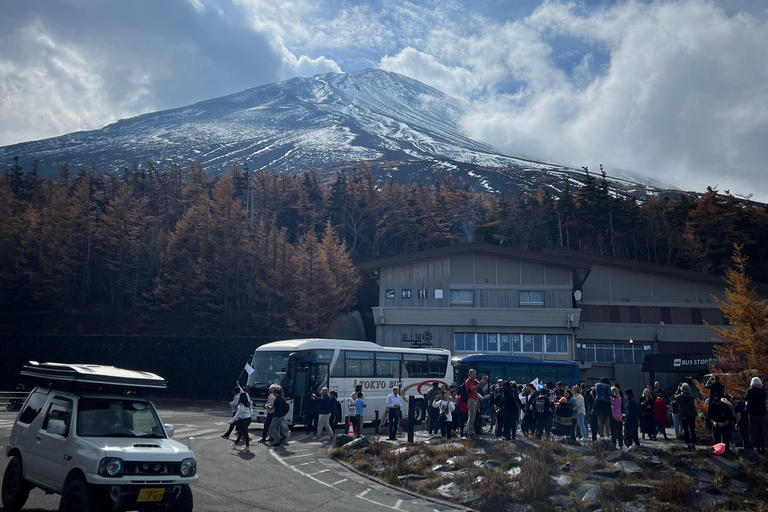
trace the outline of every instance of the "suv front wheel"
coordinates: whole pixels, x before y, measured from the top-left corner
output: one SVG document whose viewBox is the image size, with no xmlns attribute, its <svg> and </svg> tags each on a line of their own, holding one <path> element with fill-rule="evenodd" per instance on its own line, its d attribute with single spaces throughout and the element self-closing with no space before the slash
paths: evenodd
<svg viewBox="0 0 768 512">
<path fill-rule="evenodd" d="M 59 512 L 95 512 L 87 483 L 80 478 L 74 478 L 65 486 L 59 506 Z"/>
<path fill-rule="evenodd" d="M 23 477 L 23 468 L 21 459 L 15 455 L 9 462 L 5 472 L 2 484 L 2 501 L 5 508 L 10 511 L 14 512 L 19 510 L 23 507 L 27 500 L 32 487 Z"/>
<path fill-rule="evenodd" d="M 181 492 L 178 499 L 168 508 L 170 512 L 193 512 L 193 497 L 189 485 L 185 485 L 181 487 Z"/>
</svg>

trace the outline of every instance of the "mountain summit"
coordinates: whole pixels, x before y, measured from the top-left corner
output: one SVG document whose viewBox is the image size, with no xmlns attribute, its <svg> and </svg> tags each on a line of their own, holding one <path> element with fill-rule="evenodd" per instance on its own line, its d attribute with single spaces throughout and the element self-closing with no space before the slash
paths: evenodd
<svg viewBox="0 0 768 512">
<path fill-rule="evenodd" d="M 250 169 L 268 169 L 288 173 L 296 173 L 312 168 L 328 173 L 366 161 L 376 176 L 402 182 L 432 183 L 448 172 L 460 177 L 478 190 L 512 193 L 548 185 L 556 195 L 566 173 L 578 184 L 584 177 L 580 171 L 502 155 L 493 146 L 467 138 L 460 128 L 460 122 L 470 106 L 420 82 L 397 74 L 375 68 L 352 73 L 331 73 L 308 78 L 294 78 L 180 108 L 147 114 L 117 122 L 98 130 L 73 133 L 59 137 L 0 148 L 0 162 L 8 162 L 16 155 L 27 170 L 32 161 L 38 160 L 38 173 L 48 175 L 64 162 L 74 169 L 93 167 L 103 170 L 115 170 L 151 162 L 161 164 L 170 160 L 199 161 L 211 172 L 219 174 L 235 164 L 247 164 Z M 614 185 L 624 189 L 671 188 L 648 177 L 625 174 L 615 176 Z"/>
</svg>

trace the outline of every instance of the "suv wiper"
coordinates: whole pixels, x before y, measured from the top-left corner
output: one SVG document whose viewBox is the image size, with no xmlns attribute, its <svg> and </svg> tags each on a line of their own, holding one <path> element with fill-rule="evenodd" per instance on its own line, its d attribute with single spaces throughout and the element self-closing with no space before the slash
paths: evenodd
<svg viewBox="0 0 768 512">
<path fill-rule="evenodd" d="M 158 434 L 150 433 L 148 434 L 143 434 L 136 437 L 145 438 L 159 438 L 161 439 L 165 437 L 163 436 Z"/>
</svg>

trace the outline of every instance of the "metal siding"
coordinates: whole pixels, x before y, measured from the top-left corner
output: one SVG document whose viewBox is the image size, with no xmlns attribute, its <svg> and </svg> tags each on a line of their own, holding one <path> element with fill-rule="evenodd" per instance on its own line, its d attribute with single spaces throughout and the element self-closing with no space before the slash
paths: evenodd
<svg viewBox="0 0 768 512">
<path fill-rule="evenodd" d="M 521 261 L 521 284 L 530 285 L 541 285 L 545 284 L 546 278 L 546 269 L 545 265 L 526 261 Z"/>
<path fill-rule="evenodd" d="M 651 287 L 651 278 L 650 274 L 641 272 L 636 272 L 615 268 L 610 269 L 611 276 L 610 280 L 611 286 L 611 296 L 614 302 L 619 301 L 625 298 L 632 302 L 652 302 Z"/>
<path fill-rule="evenodd" d="M 544 294 L 545 296 L 545 308 L 566 309 L 572 307 L 573 303 L 571 297 L 572 292 L 570 290 L 546 290 Z"/>
<path fill-rule="evenodd" d="M 470 285 L 474 284 L 474 274 L 473 270 L 474 264 L 474 254 L 462 254 L 458 255 L 450 256 L 450 284 L 466 284 Z"/>
<path fill-rule="evenodd" d="M 609 272 L 608 267 L 595 265 L 586 280 L 583 287 L 583 300 L 587 302 L 606 302 L 610 301 Z"/>
<path fill-rule="evenodd" d="M 501 285 L 515 285 L 520 284 L 520 262 L 521 261 L 507 258 L 499 257 L 497 260 L 497 283 Z"/>
<path fill-rule="evenodd" d="M 718 336 L 710 329 L 703 325 L 666 325 L 662 326 L 650 324 L 636 324 L 582 323 L 577 333 L 577 341 L 584 340 L 596 340 L 622 342 L 631 339 L 644 344 L 656 342 L 657 334 L 660 338 L 659 345 L 669 342 L 710 342 Z"/>
<path fill-rule="evenodd" d="M 716 302 L 713 297 L 713 296 L 723 301 L 725 292 L 725 286 L 720 287 L 713 285 L 702 283 L 696 283 L 696 297 L 701 303 L 710 304 L 715 304 Z"/>
<path fill-rule="evenodd" d="M 474 283 L 479 284 L 496 284 L 496 258 L 495 256 L 480 254 L 476 254 L 474 262 Z"/>
<path fill-rule="evenodd" d="M 472 319 L 478 328 L 485 327 L 509 327 L 522 328 L 529 327 L 566 328 L 568 316 L 572 314 L 574 326 L 578 324 L 580 317 L 580 309 L 535 309 L 470 308 L 395 308 L 373 308 L 374 320 L 377 324 L 392 325 L 402 325 L 473 326 Z"/>
<path fill-rule="evenodd" d="M 551 285 L 571 285 L 571 270 L 567 268 L 548 265 L 546 267 L 546 284 Z"/>
<path fill-rule="evenodd" d="M 661 276 L 652 276 L 653 280 L 653 293 L 654 291 L 653 302 L 671 303 L 676 302 L 685 303 L 687 301 L 691 303 L 695 302 L 696 292 L 696 288 L 694 282 Z"/>
<path fill-rule="evenodd" d="M 637 400 L 646 384 L 646 375 L 641 372 L 642 363 L 614 363 L 614 383 L 618 382 L 623 392 L 627 389 L 633 389 L 635 399 Z"/>
</svg>

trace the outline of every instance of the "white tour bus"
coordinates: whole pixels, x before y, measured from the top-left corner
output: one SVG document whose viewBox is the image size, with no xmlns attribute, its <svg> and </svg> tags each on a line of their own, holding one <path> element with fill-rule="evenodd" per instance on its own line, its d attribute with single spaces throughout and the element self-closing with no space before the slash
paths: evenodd
<svg viewBox="0 0 768 512">
<path fill-rule="evenodd" d="M 325 339 L 298 339 L 273 342 L 256 348 L 251 364 L 254 370 L 247 381 L 253 403 L 254 423 L 263 425 L 267 413 L 264 407 L 270 384 L 279 384 L 283 387 L 285 399 L 291 404 L 287 419 L 289 424 L 305 423 L 313 408 L 310 397 L 314 393 L 319 396 L 323 387 L 337 391 L 339 399 L 337 414 L 341 424 L 348 414 L 347 401 L 357 385 L 362 385 L 366 403 L 365 421 L 373 421 L 377 408 L 383 421 L 386 409 L 386 398 L 394 386 L 399 387 L 405 403 L 403 410 L 404 418 L 408 413 L 408 406 L 413 402 L 415 420 L 420 423 L 425 418 L 426 406 L 423 397 L 434 381 L 444 384 L 452 384 L 453 376 L 450 350 L 383 347 L 371 342 Z"/>
</svg>

